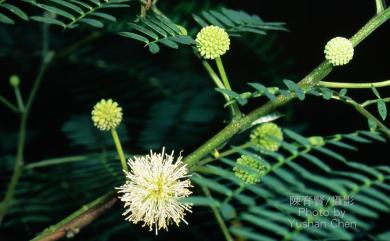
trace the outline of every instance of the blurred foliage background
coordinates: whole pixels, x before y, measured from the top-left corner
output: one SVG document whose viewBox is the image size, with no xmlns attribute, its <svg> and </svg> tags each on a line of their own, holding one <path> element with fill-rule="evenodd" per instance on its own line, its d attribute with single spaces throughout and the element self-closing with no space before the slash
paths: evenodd
<svg viewBox="0 0 390 241">
<path fill-rule="evenodd" d="M 188 154 L 226 125 L 228 118 L 223 99 L 213 88 L 213 84 L 190 48 L 181 45 L 179 50 L 161 47 L 160 53 L 153 55 L 139 42 L 114 34 L 129 21 L 133 21 L 140 12 L 139 3 L 131 3 L 132 8 L 116 9 L 110 12 L 118 19 L 116 23 L 108 23 L 103 30 L 84 25 L 72 30 L 61 31 L 58 27 L 50 26 L 50 49 L 54 50 L 57 57 L 45 76 L 32 110 L 28 127 L 25 159 L 26 165 L 42 160 L 61 157 L 77 156 L 85 161 L 65 165 L 31 169 L 21 180 L 17 191 L 15 203 L 7 215 L 0 233 L 0 240 L 26 240 L 76 209 L 120 183 L 120 168 L 113 158 L 115 154 L 110 136 L 99 132 L 91 125 L 90 112 L 94 104 L 102 98 L 112 98 L 120 103 L 124 111 L 124 122 L 119 130 L 126 154 L 146 153 L 150 149 L 158 150 L 163 146 L 170 150 L 183 150 L 183 155 Z M 277 85 L 284 78 L 297 81 L 303 77 L 323 60 L 322 49 L 328 39 L 339 35 L 349 37 L 359 29 L 375 12 L 375 5 L 372 0 L 356 1 L 349 0 L 311 1 L 168 1 L 160 0 L 157 7 L 173 21 L 185 27 L 192 36 L 200 29 L 190 14 L 199 14 L 202 10 L 217 9 L 222 6 L 258 15 L 265 21 L 286 23 L 287 32 L 271 31 L 265 36 L 246 34 L 232 42 L 231 51 L 223 58 L 234 89 L 240 92 L 248 91 L 247 82 L 259 82 L 267 86 Z M 14 93 L 8 82 L 9 75 L 16 74 L 21 77 L 21 93 L 28 93 L 38 69 L 41 44 L 41 24 L 34 21 L 27 22 L 17 19 L 15 25 L 0 24 L 0 94 L 10 99 L 14 99 Z M 161 233 L 156 237 L 142 228 L 124 222 L 121 216 L 122 210 L 118 204 L 114 209 L 76 236 L 75 240 L 171 240 L 179 239 L 196 240 L 219 240 L 223 238 L 209 210 L 205 208 L 195 208 L 194 213 L 187 218 L 190 224 Z M 294 102 L 282 108 L 281 112 L 286 115 L 278 121 L 281 126 L 292 129 L 305 135 L 327 135 L 352 132 L 358 129 L 367 129 L 367 121 L 350 107 L 342 104 L 328 102 L 318 98 L 310 98 L 304 102 Z M 356 49 L 354 60 L 345 67 L 334 70 L 327 80 L 349 82 L 365 82 L 386 80 L 389 73 L 388 62 L 389 24 L 386 23 Z M 11 175 L 17 139 L 18 117 L 2 107 L 0 113 L 0 197 L 2 197 Z M 357 143 L 358 152 L 345 151 L 349 159 L 371 165 L 388 165 L 389 157 L 384 151 L 389 144 L 378 142 L 374 144 Z M 373 225 L 373 234 L 384 232 L 388 227 L 379 224 L 389 218 L 388 212 L 380 215 Z M 364 100 L 374 97 L 370 91 L 357 91 L 351 94 L 354 98 Z M 245 113 L 264 102 L 256 99 L 243 108 Z M 234 144 L 246 139 L 248 135 L 244 134 L 234 138 Z M 25 8 L 39 14 L 40 10 L 21 4 Z"/>
</svg>

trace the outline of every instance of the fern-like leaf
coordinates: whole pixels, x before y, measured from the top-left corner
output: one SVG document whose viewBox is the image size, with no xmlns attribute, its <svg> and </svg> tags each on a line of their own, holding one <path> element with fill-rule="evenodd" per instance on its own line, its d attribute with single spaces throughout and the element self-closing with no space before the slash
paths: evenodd
<svg viewBox="0 0 390 241">
<path fill-rule="evenodd" d="M 229 156 L 221 159 L 222 167 L 210 164 L 200 169 L 203 176 L 194 178 L 194 182 L 200 185 L 208 187 L 213 193 L 213 201 L 198 202 L 201 205 L 215 203 L 225 220 L 235 220 L 231 223 L 240 223 L 240 226 L 234 225 L 228 229 L 231 233 L 250 240 L 292 240 L 335 239 L 352 240 L 357 237 L 359 232 L 368 232 L 373 228 L 372 221 L 378 217 L 380 213 L 388 213 L 390 209 L 388 193 L 390 189 L 388 173 L 384 167 L 371 167 L 366 165 L 345 160 L 337 151 L 329 148 L 336 146 L 349 149 L 352 145 L 347 142 L 369 142 L 383 139 L 375 132 L 359 131 L 347 134 L 340 134 L 324 138 L 325 142 L 324 146 L 318 146 L 311 144 L 309 139 L 291 130 L 283 130 L 287 137 L 281 143 L 282 147 L 279 153 L 269 152 L 252 145 L 245 145 L 241 147 L 233 147 L 230 152 L 240 155 L 262 156 L 263 162 L 270 166 L 261 180 L 261 184 L 255 185 L 243 184 L 231 171 L 236 162 Z M 340 160 L 342 164 L 347 166 L 348 171 L 337 171 L 333 166 L 333 161 L 324 162 L 330 157 Z M 335 219 L 342 224 L 355 225 L 351 230 L 341 226 L 334 225 Z M 322 227 L 309 226 L 302 227 L 303 223 L 318 223 Z M 327 211 L 331 215 L 312 215 L 320 210 Z M 291 197 L 299 197 L 300 201 L 296 205 L 291 203 Z M 274 236 L 264 236 L 263 232 L 272 232 Z M 334 144 L 343 141 L 341 145 Z M 221 190 L 221 184 L 226 188 Z M 314 201 L 312 197 L 319 197 Z M 301 213 L 306 209 L 308 213 Z"/>
<path fill-rule="evenodd" d="M 50 0 L 46 1 L 28 0 L 22 0 L 51 13 L 43 16 L 32 16 L 31 19 L 49 24 L 58 25 L 66 29 L 71 29 L 77 27 L 81 23 L 89 25 L 93 27 L 100 28 L 105 27 L 104 21 L 116 22 L 116 18 L 108 13 L 102 12 L 103 10 L 115 8 L 126 8 L 130 6 L 127 3 L 131 0 L 71 0 L 67 1 L 63 0 Z"/>
<path fill-rule="evenodd" d="M 179 44 L 190 45 L 195 44 L 195 40 L 191 37 L 187 35 L 183 30 L 166 17 L 158 14 L 149 15 L 145 18 L 141 19 L 141 23 L 132 23 L 134 22 L 128 24 L 133 31 L 126 31 L 118 33 L 122 36 L 140 41 L 144 43 L 148 47 L 150 52 L 155 54 L 159 52 L 160 50 L 159 44 L 162 44 L 170 48 L 177 49 L 179 48 Z"/>
<path fill-rule="evenodd" d="M 196 22 L 203 27 L 210 25 L 213 25 L 221 27 L 227 30 L 231 36 L 238 36 L 242 33 L 248 32 L 263 35 L 265 35 L 267 30 L 287 30 L 284 23 L 274 22 L 264 22 L 259 16 L 255 15 L 251 15 L 243 11 L 239 11 L 225 8 L 221 8 L 223 9 L 217 10 L 202 11 L 201 16 L 193 14 L 193 17 Z"/>
<path fill-rule="evenodd" d="M 28 21 L 29 18 L 26 13 L 13 3 L 12 4 L 7 2 L 5 1 L 7 0 L 4 0 L 0 1 L 0 21 L 1 23 L 10 24 L 14 24 L 15 22 L 13 18 L 15 16 L 26 21 Z"/>
</svg>

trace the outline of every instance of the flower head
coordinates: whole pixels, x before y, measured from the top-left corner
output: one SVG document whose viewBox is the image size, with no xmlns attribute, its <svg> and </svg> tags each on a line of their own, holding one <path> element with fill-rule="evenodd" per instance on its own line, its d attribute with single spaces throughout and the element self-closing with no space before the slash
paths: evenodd
<svg viewBox="0 0 390 241">
<path fill-rule="evenodd" d="M 325 57 L 329 62 L 335 66 L 345 65 L 346 64 L 353 58 L 354 50 L 352 42 L 346 38 L 342 37 L 336 37 L 334 38 L 333 38 L 326 44 L 324 52 L 325 53 Z"/>
<path fill-rule="evenodd" d="M 255 158 L 248 155 L 242 155 L 241 157 L 237 159 L 236 164 L 233 169 L 235 175 L 245 182 L 250 184 L 254 184 L 259 182 L 261 177 L 266 172 L 267 168 L 261 161 L 261 159 L 255 159 Z"/>
<path fill-rule="evenodd" d="M 281 128 L 280 128 L 275 124 L 271 122 L 268 122 L 261 125 L 256 128 L 251 132 L 250 137 L 252 143 L 255 144 L 268 151 L 276 151 L 279 149 L 280 143 L 283 139 L 283 134 Z"/>
<path fill-rule="evenodd" d="M 226 53 L 229 49 L 230 41 L 228 33 L 222 28 L 217 26 L 208 26 L 202 28 L 200 32 L 198 33 L 196 38 L 197 46 L 199 52 L 201 56 L 207 59 L 214 59 L 219 57 Z"/>
<path fill-rule="evenodd" d="M 191 184 L 186 165 L 181 160 L 180 155 L 174 163 L 173 151 L 169 156 L 163 149 L 161 153 L 154 153 L 151 151 L 149 155 L 133 158 L 128 161 L 131 171 L 126 172 L 127 182 L 122 186 L 118 188 L 118 192 L 124 194 L 119 198 L 124 204 L 126 210 L 123 214 L 127 220 L 134 223 L 143 222 L 143 226 L 148 226 L 150 231 L 155 227 L 156 235 L 159 229 L 168 229 L 168 225 L 174 223 L 178 226 L 181 221 L 186 222 L 184 219 L 185 211 L 191 211 L 191 205 L 189 204 L 180 202 L 180 199 L 187 197 L 191 194 L 190 188 Z"/>
<path fill-rule="evenodd" d="M 92 120 L 95 126 L 99 129 L 105 131 L 113 129 L 117 127 L 120 123 L 122 119 L 122 109 L 123 108 L 119 107 L 118 103 L 112 100 L 113 99 L 107 99 L 109 100 L 102 99 L 101 101 L 96 104 L 93 108 L 92 113 Z"/>
</svg>

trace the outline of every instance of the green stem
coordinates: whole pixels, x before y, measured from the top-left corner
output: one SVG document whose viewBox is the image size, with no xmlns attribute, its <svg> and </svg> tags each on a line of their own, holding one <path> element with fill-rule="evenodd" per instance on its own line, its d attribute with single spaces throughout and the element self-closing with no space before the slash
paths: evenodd
<svg viewBox="0 0 390 241">
<path fill-rule="evenodd" d="M 230 234 L 228 229 L 219 211 L 216 207 L 212 206 L 210 207 L 215 217 L 217 222 L 221 229 L 226 240 L 229 241 L 234 241 L 231 235 Z M 212 198 L 211 194 L 208 188 L 202 186 L 202 190 L 207 197 Z"/>
<path fill-rule="evenodd" d="M 356 89 L 365 88 L 377 87 L 375 88 L 384 87 L 390 86 L 390 80 L 386 80 L 386 81 L 377 82 L 361 83 L 349 83 L 335 82 L 331 82 L 321 81 L 320 80 L 319 85 L 330 88 L 345 88 L 349 89 L 354 88 Z"/>
<path fill-rule="evenodd" d="M 225 87 L 220 78 L 215 72 L 210 65 L 206 60 L 203 60 L 202 63 L 204 67 L 209 74 L 212 79 L 218 88 L 223 89 L 225 89 Z M 233 105 L 229 105 L 229 107 L 232 117 L 236 111 L 235 112 L 235 108 Z M 229 96 L 226 94 L 225 93 L 221 93 L 224 97 L 227 102 L 230 100 Z"/>
<path fill-rule="evenodd" d="M 63 48 L 63 50 L 56 55 L 56 59 L 60 59 L 68 55 L 74 51 L 78 49 L 82 46 L 95 40 L 103 36 L 103 33 L 101 32 L 94 32 L 74 43 L 67 47 Z"/>
<path fill-rule="evenodd" d="M 222 130 L 213 137 L 207 141 L 193 152 L 183 159 L 184 162 L 191 167 L 196 164 L 199 160 L 221 146 L 237 133 L 250 127 L 252 123 L 260 117 L 267 114 L 271 112 L 276 108 L 285 104 L 289 102 L 294 97 L 289 97 L 279 96 L 275 101 L 271 101 L 256 109 L 246 116 L 240 118 L 235 121 L 233 121 Z"/>
<path fill-rule="evenodd" d="M 20 112 L 23 113 L 25 110 L 25 108 L 22 96 L 20 92 L 20 89 L 17 87 L 14 88 L 14 89 L 17 102 L 18 106 Z"/>
<path fill-rule="evenodd" d="M 236 153 L 240 151 L 240 148 L 246 148 L 252 145 L 251 143 L 245 143 L 245 144 L 231 148 L 229 150 L 219 153 L 218 157 L 209 157 L 199 161 L 197 164 L 197 165 L 198 166 L 193 168 L 193 171 L 197 171 L 197 167 L 203 166 L 211 162 L 218 160 L 222 158 Z"/>
<path fill-rule="evenodd" d="M 26 132 L 27 119 L 27 115 L 26 114 L 22 114 L 19 130 L 17 150 L 17 153 L 14 165 L 14 169 L 12 177 L 7 189 L 4 199 L 1 203 L 0 208 L 0 227 L 1 225 L 3 220 L 8 209 L 11 205 L 15 192 L 15 190 L 21 176 L 22 176 L 24 160 L 24 151 Z"/>
<path fill-rule="evenodd" d="M 210 65 L 205 59 L 204 61 L 203 59 L 202 64 L 214 82 L 218 88 L 224 89 L 225 87 L 218 75 L 215 72 Z M 229 101 L 229 97 L 225 94 L 222 95 L 225 97 L 226 101 Z"/>
<path fill-rule="evenodd" d="M 222 59 L 219 57 L 218 56 L 215 60 L 217 65 L 217 67 L 221 76 L 221 77 L 226 89 L 231 90 L 232 90 L 232 89 L 228 80 L 223 64 Z"/>
<path fill-rule="evenodd" d="M 117 199 L 114 190 L 96 199 L 89 203 L 84 205 L 79 209 L 56 224 L 51 226 L 46 229 L 40 234 L 30 241 L 43 241 L 56 240 L 67 236 L 71 232 L 77 233 L 81 228 L 89 224 L 108 210 L 116 203 Z"/>
<path fill-rule="evenodd" d="M 113 1 L 111 0 L 106 0 L 100 4 L 99 1 L 93 2 L 97 4 L 97 6 L 90 8 L 87 12 L 83 13 L 79 16 L 76 18 L 75 18 L 70 22 L 64 26 L 63 27 L 64 30 L 67 29 L 73 25 L 78 22 L 82 19 L 93 13 L 104 6 L 108 4 L 111 4 L 109 3 Z"/>
<path fill-rule="evenodd" d="M 232 90 L 225 70 L 223 64 L 222 59 L 219 57 L 218 56 L 215 60 L 217 65 L 218 70 L 220 74 L 221 78 L 225 88 L 229 90 Z M 236 102 L 235 102 L 231 104 L 232 108 L 233 119 L 234 118 L 236 119 L 242 116 L 242 114 Z"/>
<path fill-rule="evenodd" d="M 48 51 L 49 38 L 48 35 L 48 26 L 44 24 L 43 28 L 42 53 L 42 60 L 37 77 L 36 78 L 26 104 L 25 111 L 21 115 L 21 119 L 20 123 L 18 140 L 17 151 L 14 167 L 13 175 L 12 175 L 10 183 L 7 188 L 5 195 L 5 197 L 0 206 L 0 226 L 8 209 L 11 204 L 15 191 L 16 187 L 23 172 L 24 166 L 24 153 L 26 134 L 26 130 L 28 117 L 37 92 L 42 81 L 45 72 L 49 63 L 52 58 L 47 56 L 52 56 Z"/>
<path fill-rule="evenodd" d="M 26 170 L 31 169 L 39 168 L 48 166 L 61 164 L 73 162 L 84 161 L 88 159 L 88 156 L 84 155 L 78 155 L 80 156 L 75 156 L 56 158 L 44 160 L 41 161 L 28 164 L 24 167 Z"/>
<path fill-rule="evenodd" d="M 349 104 L 353 106 L 357 111 L 368 119 L 370 119 L 376 122 L 376 123 L 379 127 L 387 136 L 390 140 L 390 129 L 386 126 L 378 119 L 358 103 L 352 100 L 341 100 L 344 102 Z"/>
<path fill-rule="evenodd" d="M 383 0 L 375 0 L 376 9 L 376 13 L 378 14 L 384 10 L 384 4 Z"/>
<path fill-rule="evenodd" d="M 246 116 L 240 118 L 232 122 L 222 130 L 182 160 L 188 165 L 193 166 L 201 159 L 222 145 L 237 133 L 250 127 L 253 121 L 254 121 L 260 117 L 269 113 L 275 109 L 287 103 L 296 97 L 289 97 L 279 96 L 276 100 L 268 102 L 262 106 L 256 109 Z M 389 18 L 390 18 L 390 8 L 387 9 L 374 17 L 365 24 L 351 39 L 354 46 L 356 46 Z M 298 83 L 301 88 L 305 89 L 309 89 L 315 86 L 330 73 L 332 69 L 332 65 L 326 61 L 325 61 L 316 68 Z"/>
<path fill-rule="evenodd" d="M 364 25 L 350 40 L 355 48 L 355 46 L 356 46 L 367 37 L 380 26 L 390 18 L 390 9 L 389 7 L 375 16 Z"/>
<path fill-rule="evenodd" d="M 19 112 L 17 107 L 9 101 L 4 97 L 1 94 L 0 97 L 0 102 L 2 103 L 11 110 L 16 113 L 18 113 Z"/>
<path fill-rule="evenodd" d="M 376 104 L 379 100 L 380 99 L 377 99 L 373 100 L 368 100 L 366 101 L 361 104 L 359 104 L 363 107 L 364 107 L 368 106 L 372 104 Z M 390 102 L 390 97 L 388 97 L 381 100 L 385 101 L 383 102 Z"/>
<path fill-rule="evenodd" d="M 367 119 L 369 119 L 373 120 L 386 135 L 390 140 L 390 131 L 388 127 L 387 127 L 378 119 L 368 111 L 364 108 L 364 106 L 351 99 L 347 99 L 341 98 L 338 96 L 332 96 L 332 99 L 337 100 L 350 105 L 354 107 L 357 111 Z M 385 98 L 388 100 L 390 99 L 390 96 L 389 98 Z"/>
<path fill-rule="evenodd" d="M 246 189 L 245 183 L 243 183 L 241 182 L 238 188 L 235 189 L 233 193 L 229 196 L 227 196 L 223 202 L 224 203 L 229 203 L 234 197 L 238 195 Z"/>
<path fill-rule="evenodd" d="M 119 136 L 116 130 L 117 129 L 112 129 L 111 131 L 114 142 L 118 153 L 118 155 L 120 159 L 123 170 L 127 171 L 128 173 L 128 168 L 125 157 L 120 140 Z"/>
</svg>

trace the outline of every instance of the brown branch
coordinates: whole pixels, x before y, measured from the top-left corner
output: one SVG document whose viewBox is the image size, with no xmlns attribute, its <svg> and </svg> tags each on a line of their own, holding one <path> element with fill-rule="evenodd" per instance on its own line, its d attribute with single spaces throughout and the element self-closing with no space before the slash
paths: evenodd
<svg viewBox="0 0 390 241">
<path fill-rule="evenodd" d="M 56 224 L 47 228 L 44 232 L 31 241 L 53 241 L 61 239 L 65 237 L 70 238 L 79 233 L 81 229 L 91 223 L 110 209 L 111 209 L 118 200 L 115 193 L 111 192 L 85 205 L 81 208 L 63 220 Z"/>
</svg>

